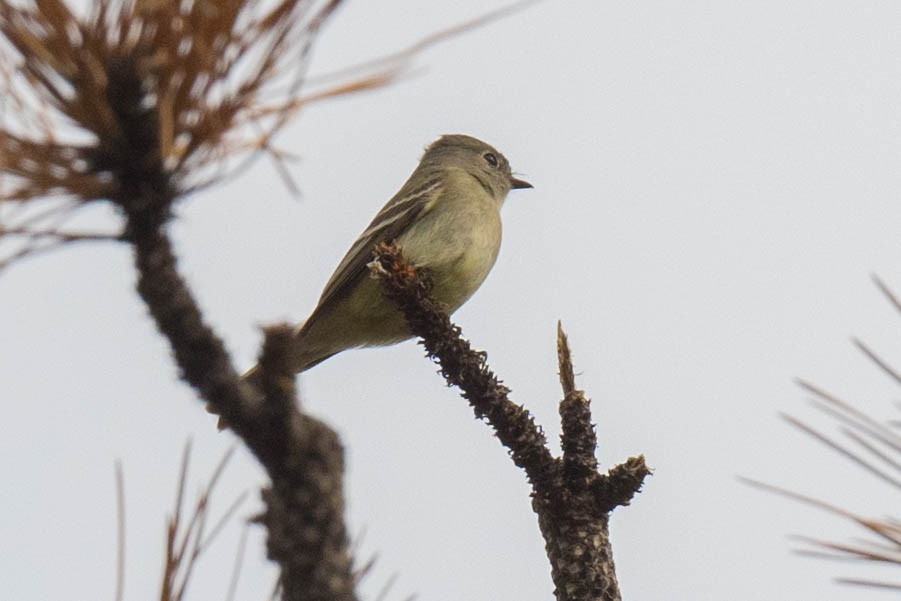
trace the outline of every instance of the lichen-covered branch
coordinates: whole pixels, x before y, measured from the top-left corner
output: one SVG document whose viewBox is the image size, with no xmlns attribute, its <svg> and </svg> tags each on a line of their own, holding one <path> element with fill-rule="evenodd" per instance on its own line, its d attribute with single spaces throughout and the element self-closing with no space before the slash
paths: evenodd
<svg viewBox="0 0 901 601">
<path fill-rule="evenodd" d="M 382 278 L 386 295 L 393 300 L 405 317 L 412 332 L 420 338 L 429 356 L 437 362 L 448 383 L 459 387 L 479 418 L 484 417 L 495 430 L 499 440 L 509 450 L 514 463 L 525 471 L 533 487 L 532 502 L 545 542 L 558 601 L 619 601 L 621 597 L 616 577 L 608 526 L 610 513 L 615 507 L 629 504 L 650 472 L 641 456 L 631 458 L 603 474 L 599 472 L 595 455 L 597 439 L 591 420 L 590 403 L 582 391 L 576 390 L 570 351 L 565 335 L 558 323 L 558 353 L 560 376 L 564 397 L 560 404 L 563 456 L 552 456 L 542 431 L 526 409 L 510 400 L 509 391 L 488 367 L 485 353 L 474 351 L 448 317 L 442 306 L 430 296 L 430 281 L 427 273 L 406 262 L 396 244 L 384 243 L 376 247 L 371 269 Z"/>
<path fill-rule="evenodd" d="M 265 399 L 259 416 L 260 430 L 272 440 L 265 463 L 271 477 L 272 485 L 262 491 L 267 510 L 261 519 L 268 529 L 267 549 L 271 558 L 279 562 L 282 569 L 281 585 L 284 599 L 318 601 L 355 600 L 353 568 L 344 521 L 345 506 L 343 492 L 344 452 L 337 434 L 326 424 L 298 410 L 292 365 L 289 359 L 293 328 L 286 326 L 268 328 L 259 363 L 259 380 Z"/>
<path fill-rule="evenodd" d="M 56 224 L 67 212 L 98 201 L 112 204 L 123 217 L 122 232 L 95 236 L 129 243 L 133 249 L 138 291 L 156 325 L 169 343 L 182 378 L 224 419 L 263 465 L 272 483 L 262 492 L 266 507 L 260 521 L 268 528 L 268 556 L 279 564 L 283 598 L 293 601 L 353 601 L 355 583 L 344 522 L 343 449 L 334 431 L 299 411 L 286 353 L 289 328 L 269 330 L 260 361 L 263 396 L 240 381 L 220 337 L 208 326 L 185 279 L 181 275 L 166 228 L 178 201 L 204 183 L 221 160 L 246 142 L 251 121 L 261 149 L 287 118 L 274 111 L 260 118 L 255 114 L 274 79 L 282 81 L 287 67 L 297 68 L 299 54 L 340 1 L 283 0 L 266 8 L 251 2 L 136 3 L 100 0 L 85 18 L 76 16 L 62 0 L 23 4 L 0 1 L 0 90 L 7 101 L 21 106 L 18 123 L 0 122 L 0 173 L 11 181 L 0 200 L 22 206 L 56 194 L 68 198 L 64 208 L 32 211 Z M 0 235 L 18 231 L 76 241 L 79 235 L 30 221 L 0 229 Z M 249 55 L 260 59 L 254 68 L 234 68 Z M 287 112 L 293 111 L 292 99 L 280 99 Z"/>
<path fill-rule="evenodd" d="M 460 328 L 450 322 L 444 307 L 430 296 L 431 283 L 427 274 L 417 271 L 404 260 L 398 246 L 383 242 L 377 248 L 377 260 L 373 267 L 380 266 L 387 295 L 398 305 L 413 332 L 421 338 L 429 356 L 436 360 L 449 384 L 459 387 L 472 406 L 477 417 L 486 419 L 494 428 L 501 443 L 510 450 L 514 463 L 525 470 L 530 480 L 536 488 L 543 489 L 553 476 L 554 461 L 548 449 L 545 435 L 525 408 L 512 402 L 508 397 L 509 391 L 488 367 L 486 353 L 474 351 L 467 340 L 462 338 Z"/>
<path fill-rule="evenodd" d="M 292 373 L 287 359 L 291 328 L 279 328 L 268 331 L 261 358 L 262 399 L 241 383 L 219 338 L 205 322 L 189 288 L 176 269 L 176 261 L 164 229 L 172 198 L 163 178 L 157 186 L 142 186 L 144 173 L 139 177 L 121 178 L 122 185 L 116 196 L 126 215 L 127 237 L 134 247 L 139 291 L 162 333 L 168 338 L 183 376 L 245 442 L 270 475 L 271 485 L 262 492 L 267 508 L 261 520 L 268 529 L 267 549 L 270 557 L 281 566 L 280 580 L 285 599 L 294 601 L 353 600 L 355 584 L 344 523 L 343 472 L 343 449 L 334 430 L 298 411 Z M 149 171 L 152 157 L 138 157 Z M 112 165 L 107 168 L 118 175 L 119 165 Z M 122 130 L 127 137 L 131 130 L 123 125 Z"/>
</svg>

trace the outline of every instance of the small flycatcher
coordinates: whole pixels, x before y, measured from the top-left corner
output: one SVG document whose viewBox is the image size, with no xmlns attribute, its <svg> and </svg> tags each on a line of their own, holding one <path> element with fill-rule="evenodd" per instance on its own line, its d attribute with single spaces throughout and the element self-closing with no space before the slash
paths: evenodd
<svg viewBox="0 0 901 601">
<path fill-rule="evenodd" d="M 447 305 L 452 314 L 479 288 L 494 264 L 499 251 L 502 231 L 500 209 L 510 189 L 532 188 L 531 184 L 513 176 L 507 158 L 487 143 L 466 135 L 444 135 L 427 148 L 418 166 L 396 195 L 388 201 L 346 254 L 327 283 L 316 307 L 308 319 L 295 329 L 294 370 L 299 373 L 348 348 L 390 345 L 412 337 L 403 316 L 383 292 L 380 283 L 370 275 L 366 265 L 372 261 L 373 248 L 379 242 L 395 240 L 406 258 L 418 268 L 428 269 L 434 282 L 433 297 Z M 252 378 L 255 371 L 253 367 L 244 377 Z"/>
</svg>

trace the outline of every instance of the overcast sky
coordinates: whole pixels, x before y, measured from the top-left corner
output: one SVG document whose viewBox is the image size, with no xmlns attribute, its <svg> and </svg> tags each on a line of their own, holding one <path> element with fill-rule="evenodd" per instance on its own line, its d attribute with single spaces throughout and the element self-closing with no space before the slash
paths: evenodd
<svg viewBox="0 0 901 601">
<path fill-rule="evenodd" d="M 899 581 L 898 574 L 797 556 L 792 533 L 845 540 L 858 532 L 837 519 L 737 483 L 737 475 L 766 480 L 879 518 L 898 509 L 898 496 L 778 419 L 781 410 L 821 424 L 792 378 L 805 377 L 883 417 L 890 416 L 898 388 L 851 347 L 849 336 L 859 336 L 901 364 L 901 320 L 868 279 L 873 272 L 901 291 L 901 5 L 894 1 L 695 2 L 550 1 L 441 45 L 418 57 L 414 74 L 392 88 L 315 105 L 278 140 L 300 158 L 288 168 L 303 192 L 294 198 L 266 160 L 232 183 L 184 201 L 172 230 L 187 279 L 241 368 L 253 362 L 262 322 L 304 319 L 348 245 L 413 170 L 424 146 L 443 133 L 468 133 L 494 144 L 536 189 L 511 193 L 504 210 L 505 241 L 492 275 L 454 319 L 556 442 L 558 391 L 554 326 L 559 318 L 570 335 L 579 384 L 592 399 L 602 462 L 608 466 L 641 452 L 655 471 L 631 506 L 615 510 L 610 526 L 623 597 L 630 600 L 857 600 L 891 595 L 833 584 L 834 576 L 874 576 Z M 191 492 L 196 491 L 235 437 L 223 432 L 178 378 L 166 346 L 134 292 L 134 275 L 126 247 L 97 244 L 42 256 L 0 273 L 0 579 L 10 600 L 113 598 L 115 546 L 114 460 L 124 464 L 127 511 L 127 600 L 155 598 L 162 564 L 164 518 L 174 496 L 178 463 L 186 438 L 194 440 Z M 348 514 L 361 559 L 378 558 L 362 590 L 370 600 L 393 577 L 388 599 L 534 601 L 551 599 L 553 586 L 524 476 L 413 341 L 388 349 L 346 352 L 300 377 L 304 405 L 339 430 L 347 450 Z M 311 71 L 319 73 L 404 47 L 426 34 L 503 4 L 476 0 L 436 3 L 347 1 L 317 44 Z M 237 522 L 201 562 L 190 598 L 223 599 L 240 530 Z M 221 510 L 245 489 L 252 493 L 239 514 L 242 520 L 259 510 L 260 469 L 239 449 L 215 498 Z M 274 577 L 258 528 L 252 528 L 238 599 L 263 599 Z"/>
</svg>

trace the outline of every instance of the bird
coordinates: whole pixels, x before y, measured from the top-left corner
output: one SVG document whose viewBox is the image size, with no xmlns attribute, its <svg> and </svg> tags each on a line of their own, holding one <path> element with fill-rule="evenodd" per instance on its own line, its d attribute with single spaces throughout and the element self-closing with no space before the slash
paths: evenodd
<svg viewBox="0 0 901 601">
<path fill-rule="evenodd" d="M 509 191 L 533 187 L 529 182 L 515 177 L 507 159 L 491 145 L 469 135 L 451 134 L 442 136 L 427 147 L 416 168 L 400 189 L 382 208 L 345 254 L 325 286 L 317 304 L 308 318 L 294 328 L 289 361 L 295 373 L 302 373 L 346 349 L 390 345 L 409 339 L 412 335 L 401 313 L 384 294 L 379 281 L 372 276 L 367 266 L 373 259 L 373 248 L 380 242 L 395 242 L 405 258 L 418 269 L 427 269 L 433 282 L 432 295 L 453 313 L 476 292 L 494 265 L 500 249 L 502 230 L 500 211 Z M 245 382 L 257 384 L 258 368 L 254 365 L 242 377 Z"/>
</svg>

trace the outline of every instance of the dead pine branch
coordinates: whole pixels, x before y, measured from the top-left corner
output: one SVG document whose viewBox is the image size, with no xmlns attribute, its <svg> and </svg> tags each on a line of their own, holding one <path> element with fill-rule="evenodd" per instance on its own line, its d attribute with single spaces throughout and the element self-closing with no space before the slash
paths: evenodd
<svg viewBox="0 0 901 601">
<path fill-rule="evenodd" d="M 797 383 L 809 395 L 812 407 L 833 421 L 834 431 L 822 430 L 802 419 L 783 413 L 781 417 L 796 429 L 825 447 L 837 457 L 850 462 L 861 471 L 870 475 L 886 486 L 886 495 L 872 497 L 871 502 L 876 503 L 891 498 L 901 487 L 901 435 L 897 420 L 879 418 L 858 407 L 855 403 L 841 398 L 822 387 L 798 378 Z M 802 554 L 814 557 L 901 567 L 901 525 L 894 506 L 885 511 L 882 517 L 869 516 L 842 508 L 832 503 L 785 488 L 742 477 L 746 483 L 768 492 L 774 493 L 836 516 L 856 525 L 866 535 L 848 543 L 838 542 L 821 537 L 801 536 L 793 537 L 808 546 L 800 550 Z M 852 343 L 875 367 L 897 383 L 901 383 L 901 372 L 863 341 L 853 338 Z M 856 577 L 835 578 L 837 582 L 879 589 L 901 591 L 901 581 L 890 582 Z M 901 301 L 881 279 L 873 275 L 873 281 L 896 311 L 901 312 Z"/>
<path fill-rule="evenodd" d="M 224 158 L 248 148 L 269 151 L 269 142 L 293 109 L 294 92 L 272 95 L 287 78 L 302 76 L 303 59 L 321 26 L 341 1 L 281 0 L 265 7 L 255 2 L 173 2 L 153 3 L 100 0 L 86 16 L 78 16 L 61 0 L 25 4 L 0 1 L 0 92 L 21 110 L 13 117 L 0 113 L 0 173 L 5 177 L 0 204 L 19 208 L 17 221 L 3 224 L 0 234 L 25 236 L 26 242 L 91 240 L 92 236 L 64 229 L 65 217 L 92 203 L 110 203 L 122 217 L 122 231 L 92 237 L 124 241 L 132 247 L 138 290 L 160 332 L 167 338 L 183 379 L 227 421 L 267 471 L 271 485 L 263 492 L 269 557 L 279 564 L 283 598 L 294 600 L 355 600 L 353 571 L 343 519 L 343 450 L 333 430 L 301 414 L 295 401 L 291 373 L 284 373 L 285 328 L 268 331 L 261 359 L 265 400 L 243 385 L 220 338 L 207 323 L 180 271 L 167 229 L 177 203 L 197 189 L 220 178 Z M 185 540 L 170 540 L 169 561 L 185 571 L 167 570 L 162 598 L 182 598 L 193 561 L 205 543 L 203 523 L 196 523 Z M 255 116 L 263 99 L 281 99 L 286 112 Z M 53 198 L 65 199 L 61 209 L 38 204 Z"/>
<path fill-rule="evenodd" d="M 24 3 L 0 0 L 0 99 L 0 136 L 0 240 L 23 242 L 0 258 L 0 267 L 51 248 L 83 241 L 109 240 L 130 245 L 137 274 L 137 290 L 158 330 L 166 337 L 183 380 L 224 419 L 264 467 L 271 483 L 262 493 L 266 508 L 260 520 L 268 529 L 267 555 L 279 565 L 281 597 L 294 601 L 353 601 L 356 582 L 343 519 L 343 449 L 334 430 L 301 412 L 286 361 L 290 328 L 278 327 L 267 330 L 260 360 L 260 392 L 242 383 L 220 337 L 207 322 L 179 268 L 168 229 L 178 204 L 191 194 L 220 182 L 236 170 L 228 162 L 268 155 L 278 164 L 288 154 L 274 147 L 274 137 L 305 103 L 301 94 L 310 50 L 322 27 L 342 0 L 280 0 L 264 3 L 247 0 L 196 0 L 192 2 L 134 2 L 126 0 L 97 0 L 80 16 L 63 0 Z M 484 403 L 486 415 L 521 425 L 521 465 L 531 467 L 536 483 L 549 480 L 540 467 L 554 468 L 550 456 L 534 443 L 543 437 L 526 412 Z M 386 62 L 375 61 L 356 74 L 307 99 L 307 101 L 388 85 L 406 66 L 416 49 Z M 122 223 L 108 232 L 85 232 L 67 229 L 68 221 L 83 207 L 101 203 L 115 207 Z M 164 592 L 177 599 L 184 591 L 184 579 L 165 580 Z M 448 32 L 454 35 L 480 23 L 474 22 Z M 193 557 L 173 547 L 180 559 Z"/>
<path fill-rule="evenodd" d="M 594 426 L 591 422 L 590 403 L 582 391 L 576 389 L 568 342 L 559 323 L 557 341 L 560 376 L 564 397 L 559 406 L 562 425 L 562 457 L 552 456 L 543 432 L 528 410 L 509 399 L 509 390 L 489 368 L 485 353 L 473 350 L 459 328 L 450 321 L 443 306 L 430 296 L 431 283 L 427 272 L 417 270 L 405 260 L 396 244 L 384 243 L 376 247 L 370 268 L 381 277 L 386 294 L 401 310 L 412 332 L 420 338 L 428 356 L 438 363 L 447 382 L 460 388 L 476 415 L 490 425 L 516 465 L 524 470 L 532 487 L 532 506 L 537 515 L 550 563 L 557 601 L 618 601 L 621 597 L 616 578 L 608 527 L 610 513 L 615 507 L 628 505 L 650 472 L 642 456 L 634 457 L 604 473 L 599 472 L 595 454 L 597 440 Z"/>
</svg>

